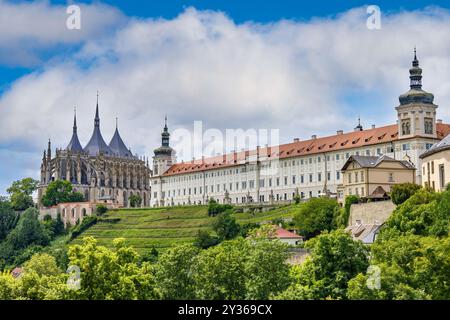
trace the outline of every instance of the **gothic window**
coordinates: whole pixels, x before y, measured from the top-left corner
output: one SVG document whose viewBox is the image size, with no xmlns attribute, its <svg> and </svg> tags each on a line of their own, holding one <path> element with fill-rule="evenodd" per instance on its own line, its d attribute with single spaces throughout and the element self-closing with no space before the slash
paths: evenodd
<svg viewBox="0 0 450 320">
<path fill-rule="evenodd" d="M 407 135 L 411 134 L 410 121 L 411 120 L 407 119 L 402 121 L 402 135 Z"/>
<path fill-rule="evenodd" d="M 425 134 L 433 134 L 433 120 L 430 118 L 425 118 L 424 125 L 425 123 Z"/>
</svg>

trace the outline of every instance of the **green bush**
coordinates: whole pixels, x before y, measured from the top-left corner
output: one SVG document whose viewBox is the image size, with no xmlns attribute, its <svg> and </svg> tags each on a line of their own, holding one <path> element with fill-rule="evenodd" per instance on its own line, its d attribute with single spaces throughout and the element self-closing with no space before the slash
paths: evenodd
<svg viewBox="0 0 450 320">
<path fill-rule="evenodd" d="M 101 216 L 105 214 L 108 210 L 108 208 L 104 205 L 101 204 L 96 206 L 96 214 L 99 216 Z"/>
<path fill-rule="evenodd" d="M 215 216 L 227 210 L 233 209 L 234 208 L 230 205 L 226 204 L 220 205 L 222 204 L 217 203 L 217 201 L 211 198 L 209 201 L 208 206 L 208 215 L 211 216 Z"/>
<path fill-rule="evenodd" d="M 421 186 L 411 183 L 404 183 L 402 184 L 397 184 L 393 186 L 392 185 L 390 196 L 394 204 L 399 205 L 403 203 L 407 200 L 419 190 L 421 189 Z"/>
<path fill-rule="evenodd" d="M 199 230 L 196 237 L 194 241 L 194 246 L 202 249 L 206 249 L 213 246 L 217 245 L 220 241 L 218 237 L 216 236 L 211 235 L 211 233 L 207 231 L 203 230 Z"/>
<path fill-rule="evenodd" d="M 90 227 L 97 223 L 98 219 L 97 220 L 97 216 L 93 215 L 94 216 L 89 216 L 85 217 L 81 223 L 81 224 L 76 225 L 72 231 L 71 236 L 71 240 L 72 240 L 79 236 L 79 235 Z"/>
</svg>

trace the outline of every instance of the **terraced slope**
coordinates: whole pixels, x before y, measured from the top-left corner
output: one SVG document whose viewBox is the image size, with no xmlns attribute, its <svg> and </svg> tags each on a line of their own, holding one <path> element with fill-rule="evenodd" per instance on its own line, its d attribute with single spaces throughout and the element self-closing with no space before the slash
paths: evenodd
<svg viewBox="0 0 450 320">
<path fill-rule="evenodd" d="M 111 248 L 113 239 L 121 237 L 126 239 L 127 243 L 135 247 L 141 254 L 149 250 L 154 246 L 162 251 L 176 244 L 183 243 L 192 242 L 200 229 L 211 230 L 215 218 L 207 217 L 207 206 L 189 206 L 185 207 L 162 208 L 146 209 L 125 209 L 109 211 L 103 220 L 90 228 L 71 243 L 80 243 L 83 236 L 93 236 L 98 240 L 99 244 Z M 278 218 L 292 218 L 295 206 L 286 206 L 262 213 L 235 213 L 237 221 L 242 224 L 251 222 L 256 223 L 267 221 Z"/>
</svg>

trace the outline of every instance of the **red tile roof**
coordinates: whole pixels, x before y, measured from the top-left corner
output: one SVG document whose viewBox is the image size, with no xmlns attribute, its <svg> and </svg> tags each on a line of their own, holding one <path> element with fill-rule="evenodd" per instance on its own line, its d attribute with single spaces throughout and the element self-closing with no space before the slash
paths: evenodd
<svg viewBox="0 0 450 320">
<path fill-rule="evenodd" d="M 276 158 L 283 159 L 299 156 L 312 155 L 327 152 L 335 151 L 374 145 L 398 140 L 398 126 L 395 124 L 382 127 L 353 132 L 346 133 L 325 137 L 293 142 L 275 147 L 267 147 L 259 148 L 259 153 L 260 157 Z M 258 149 L 233 153 L 202 159 L 195 160 L 188 162 L 184 162 L 172 165 L 163 175 L 168 176 L 231 167 L 244 163 L 247 157 L 256 156 Z M 438 139 L 443 139 L 446 135 L 450 134 L 450 124 L 437 123 L 437 131 Z"/>
<path fill-rule="evenodd" d="M 302 239 L 302 237 L 294 233 L 284 229 L 280 227 L 277 227 L 276 233 L 276 237 L 280 239 Z"/>
</svg>

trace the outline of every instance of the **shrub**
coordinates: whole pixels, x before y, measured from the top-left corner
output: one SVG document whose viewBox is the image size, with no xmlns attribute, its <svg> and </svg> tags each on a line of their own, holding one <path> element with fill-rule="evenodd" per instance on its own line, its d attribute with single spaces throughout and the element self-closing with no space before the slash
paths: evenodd
<svg viewBox="0 0 450 320">
<path fill-rule="evenodd" d="M 390 195 L 393 203 L 397 205 L 399 205 L 403 203 L 407 200 L 419 190 L 421 189 L 421 186 L 411 183 L 402 183 L 404 184 L 400 184 L 394 185 L 391 189 L 391 193 Z"/>
<path fill-rule="evenodd" d="M 97 223 L 98 219 L 97 220 L 97 216 L 93 215 L 94 216 L 89 216 L 85 217 L 81 223 L 76 226 L 75 227 L 72 231 L 71 236 L 71 240 L 72 240 L 79 236 L 82 232 L 86 230 L 93 225 Z"/>
<path fill-rule="evenodd" d="M 197 234 L 196 238 L 194 241 L 194 246 L 202 249 L 206 249 L 213 246 L 217 245 L 220 241 L 218 237 L 216 236 L 211 235 L 208 231 L 203 230 L 199 230 Z"/>
<path fill-rule="evenodd" d="M 209 201 L 208 210 L 208 215 L 211 216 L 215 216 L 227 210 L 233 209 L 234 208 L 230 205 L 226 204 L 220 205 L 222 204 L 217 203 L 217 201 L 211 198 Z"/>
<path fill-rule="evenodd" d="M 140 206 L 142 202 L 142 198 L 138 195 L 132 195 L 129 197 L 130 205 L 132 208 L 139 207 L 140 207 Z"/>
<path fill-rule="evenodd" d="M 102 216 L 104 214 L 108 211 L 108 208 L 104 205 L 101 204 L 96 206 L 96 213 L 98 216 Z"/>
<path fill-rule="evenodd" d="M 214 231 L 216 232 L 219 237 L 220 241 L 232 239 L 238 235 L 240 231 L 240 225 L 236 221 L 234 217 L 232 216 L 230 211 L 226 211 L 219 214 L 218 217 L 213 226 Z"/>
</svg>

